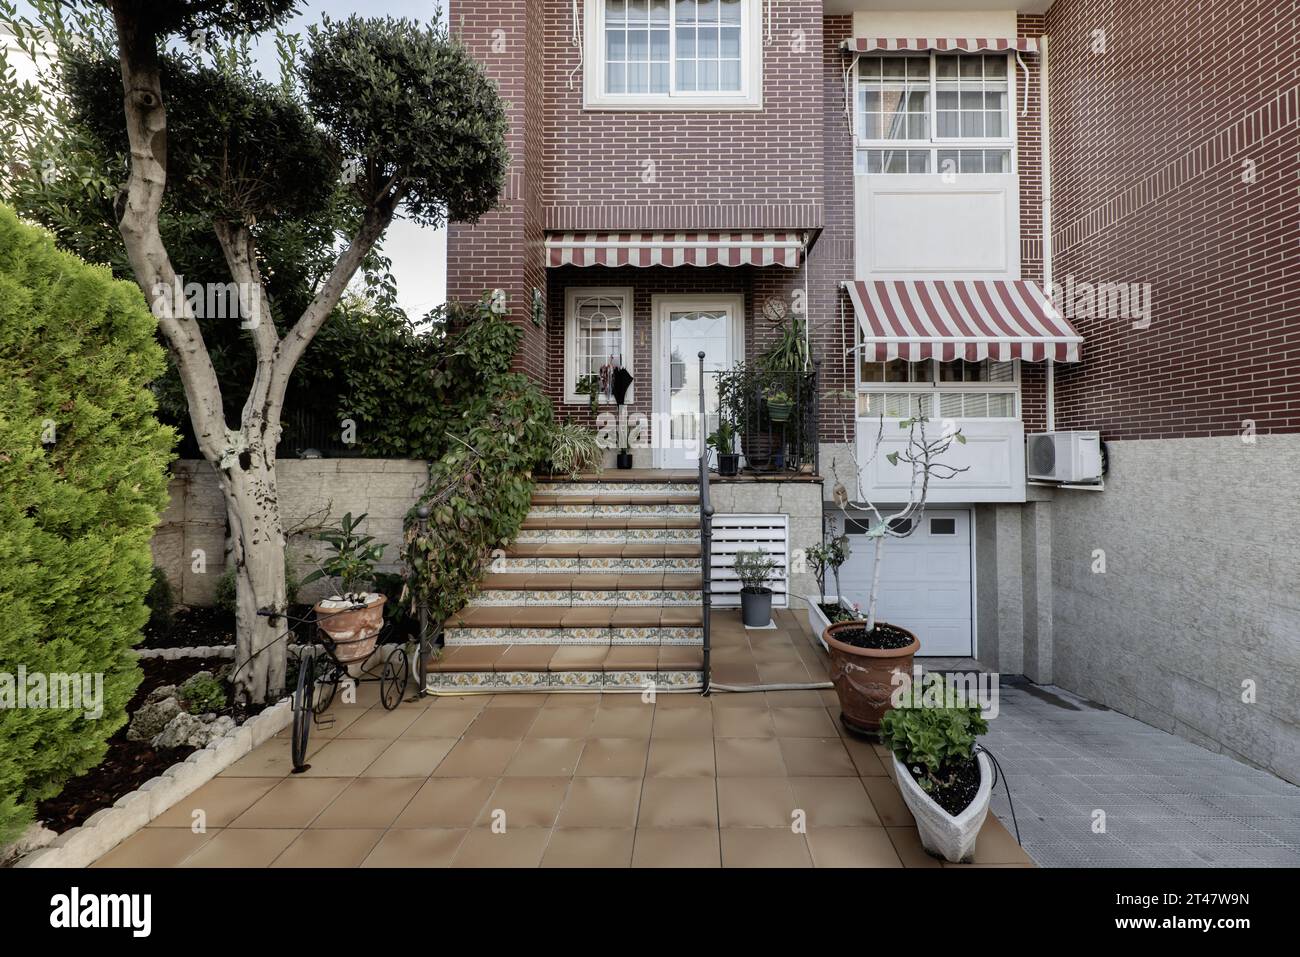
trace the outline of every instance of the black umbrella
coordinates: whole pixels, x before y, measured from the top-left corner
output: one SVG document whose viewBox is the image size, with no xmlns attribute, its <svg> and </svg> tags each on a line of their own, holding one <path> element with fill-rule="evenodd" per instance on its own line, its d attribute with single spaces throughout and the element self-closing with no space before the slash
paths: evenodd
<svg viewBox="0 0 1300 957">
<path fill-rule="evenodd" d="M 620 366 L 614 372 L 612 377 L 611 390 L 619 410 L 619 419 L 623 418 L 622 407 L 625 402 L 628 390 L 633 382 L 634 378 L 624 367 Z M 624 422 L 624 436 L 622 444 L 622 450 L 627 451 L 627 432 L 626 425 Z"/>
</svg>

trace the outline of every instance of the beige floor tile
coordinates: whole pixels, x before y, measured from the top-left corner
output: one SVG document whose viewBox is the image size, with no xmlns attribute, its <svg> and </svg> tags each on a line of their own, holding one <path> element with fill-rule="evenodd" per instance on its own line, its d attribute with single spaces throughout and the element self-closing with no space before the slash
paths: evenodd
<svg viewBox="0 0 1300 957">
<path fill-rule="evenodd" d="M 711 779 L 715 777 L 714 742 L 711 738 L 651 738 L 646 771 L 646 776 L 677 777 L 706 777 Z"/>
<path fill-rule="evenodd" d="M 482 809 L 476 821 L 476 826 L 503 825 L 508 830 L 524 828 L 549 828 L 554 824 L 566 794 L 570 779 L 566 777 L 518 777 L 501 779 Z"/>
<path fill-rule="evenodd" d="M 428 710 L 424 708 L 400 705 L 395 709 L 389 712 L 380 705 L 370 709 L 340 732 L 337 736 L 343 738 L 381 738 L 392 739 L 399 736 Z"/>
<path fill-rule="evenodd" d="M 466 738 L 457 743 L 433 772 L 434 777 L 486 777 L 495 778 L 500 776 L 519 747 L 520 741 L 516 739 L 486 738 Z"/>
<path fill-rule="evenodd" d="M 184 867 L 217 868 L 266 868 L 302 832 L 296 829 L 279 828 L 275 829 L 228 829 L 217 832 L 212 839 L 201 846 L 180 865 Z"/>
<path fill-rule="evenodd" d="M 504 833 L 496 833 L 486 827 L 476 827 L 469 832 L 452 862 L 453 867 L 503 868 L 534 868 L 539 866 L 551 834 L 550 827 L 509 827 Z"/>
<path fill-rule="evenodd" d="M 652 738 L 706 739 L 712 741 L 714 724 L 711 710 L 706 701 L 699 707 L 673 707 L 665 704 L 665 698 L 660 698 L 656 708 L 651 733 Z"/>
<path fill-rule="evenodd" d="M 862 868 L 867 867 L 885 867 L 894 868 L 904 866 L 885 829 L 881 827 L 859 828 L 826 828 L 810 829 L 807 838 L 816 867 Z"/>
<path fill-rule="evenodd" d="M 719 738 L 714 741 L 718 777 L 782 777 L 787 775 L 777 738 Z"/>
<path fill-rule="evenodd" d="M 697 692 L 684 692 L 682 693 L 661 693 L 657 696 L 656 703 L 657 713 L 666 710 L 685 710 L 700 709 L 711 714 L 712 704 L 712 697 L 705 697 Z"/>
<path fill-rule="evenodd" d="M 337 738 L 325 743 L 321 749 L 308 758 L 309 766 L 303 773 L 303 777 L 354 777 L 361 774 L 392 743 L 391 739 L 351 739 Z"/>
<path fill-rule="evenodd" d="M 290 773 L 293 768 L 290 745 L 288 739 L 276 737 L 263 743 L 220 773 L 218 777 L 282 777 Z M 309 738 L 308 760 L 330 741 L 326 739 Z"/>
<path fill-rule="evenodd" d="M 723 828 L 720 833 L 722 866 L 748 868 L 804 868 L 813 866 L 803 834 L 794 833 L 788 828 Z"/>
<path fill-rule="evenodd" d="M 973 858 L 973 864 L 1009 864 L 1033 866 L 1032 860 L 1017 843 L 1014 836 L 993 814 L 989 813 L 977 838 Z"/>
<path fill-rule="evenodd" d="M 798 806 L 787 779 L 780 777 L 727 777 L 717 779 L 720 824 L 724 828 L 751 827 L 790 828 L 794 820 L 792 814 Z"/>
<path fill-rule="evenodd" d="M 363 777 L 412 778 L 427 778 L 457 743 L 456 738 L 411 738 L 395 741 L 362 772 Z"/>
<path fill-rule="evenodd" d="M 480 711 L 488 705 L 493 696 L 485 694 L 443 695 L 431 694 L 426 697 L 430 707 L 468 709 Z"/>
<path fill-rule="evenodd" d="M 421 781 L 413 778 L 392 778 L 364 777 L 352 781 L 344 790 L 311 824 L 311 829 L 330 829 L 334 828 L 357 829 L 388 828 L 410 802 L 421 786 Z"/>
<path fill-rule="evenodd" d="M 835 725 L 830 719 L 825 709 L 818 704 L 813 707 L 771 707 L 771 713 L 777 736 L 783 738 L 837 738 L 838 734 Z"/>
<path fill-rule="evenodd" d="M 588 738 L 576 771 L 577 776 L 618 777 L 641 777 L 645 770 L 649 738 Z"/>
<path fill-rule="evenodd" d="M 475 719 L 481 709 L 465 707 L 445 707 L 441 705 L 424 709 L 416 719 L 402 734 L 402 738 L 427 737 L 460 737 Z"/>
<path fill-rule="evenodd" d="M 718 738 L 774 738 L 776 733 L 769 709 L 763 708 L 755 708 L 725 707 L 714 711 L 714 735 Z"/>
<path fill-rule="evenodd" d="M 712 662 L 711 667 L 711 680 L 716 683 L 730 685 L 739 687 L 757 685 L 759 681 L 759 673 L 757 667 L 751 663 Z"/>
<path fill-rule="evenodd" d="M 384 867 L 429 868 L 449 866 L 467 833 L 464 828 L 434 828 L 430 829 L 396 829 L 387 831 L 363 862 L 361 867 Z"/>
<path fill-rule="evenodd" d="M 643 704 L 640 708 L 617 705 L 611 706 L 603 705 L 596 713 L 588 735 L 593 738 L 618 738 L 649 737 L 654 717 L 654 706 Z"/>
<path fill-rule="evenodd" d="M 572 781 L 557 821 L 559 827 L 623 828 L 635 826 L 643 779 L 636 777 L 575 777 Z"/>
<path fill-rule="evenodd" d="M 542 710 L 538 718 L 528 731 L 527 738 L 584 738 L 588 736 L 595 714 L 595 708 L 559 706 L 549 706 Z"/>
<path fill-rule="evenodd" d="M 764 696 L 770 708 L 825 708 L 825 703 L 820 690 L 790 690 L 788 691 L 774 691 L 766 692 Z"/>
<path fill-rule="evenodd" d="M 486 702 L 486 708 L 541 708 L 550 701 L 550 695 L 542 692 L 516 692 L 491 695 Z"/>
<path fill-rule="evenodd" d="M 887 827 L 886 831 L 897 854 L 905 867 L 937 868 L 941 867 L 942 862 L 928 853 L 922 845 L 915 825 L 904 827 Z"/>
<path fill-rule="evenodd" d="M 862 778 L 862 780 L 876 813 L 883 824 L 887 827 L 905 827 L 914 826 L 914 819 L 906 806 L 893 781 L 886 777 Z"/>
<path fill-rule="evenodd" d="M 283 778 L 217 777 L 182 799 L 149 823 L 150 827 L 181 828 L 189 829 L 195 822 L 194 812 L 203 811 L 202 825 L 208 830 L 224 828 L 279 783 Z"/>
<path fill-rule="evenodd" d="M 541 867 L 594 868 L 625 868 L 631 865 L 635 832 L 631 827 L 618 829 L 594 828 L 557 828 L 553 832 L 541 862 Z"/>
<path fill-rule="evenodd" d="M 187 827 L 146 827 L 131 836 L 101 857 L 90 866 L 94 868 L 109 868 L 124 867 L 137 868 L 172 867 L 177 866 L 216 835 L 220 830 L 212 829 L 200 834 L 195 834 Z"/>
<path fill-rule="evenodd" d="M 521 739 L 527 732 L 539 713 L 538 709 L 508 706 L 494 707 L 489 706 L 476 719 L 465 732 L 465 738 L 508 738 Z"/>
<path fill-rule="evenodd" d="M 649 828 L 641 827 L 635 833 L 632 866 L 642 868 L 716 868 L 721 866 L 718 829 L 714 828 Z"/>
<path fill-rule="evenodd" d="M 600 708 L 605 709 L 616 708 L 649 709 L 655 706 L 643 699 L 643 691 L 631 691 L 627 692 L 605 692 L 596 697 Z"/>
<path fill-rule="evenodd" d="M 759 682 L 767 685 L 789 683 L 806 683 L 812 680 L 805 665 L 801 662 L 790 663 L 784 662 L 770 664 L 760 663 L 756 665 Z"/>
<path fill-rule="evenodd" d="M 311 728 L 311 740 L 322 742 L 339 736 L 358 720 L 368 714 L 371 709 L 357 706 L 339 707 L 335 706 L 318 718 Z M 276 737 L 288 741 L 291 737 L 292 725 L 277 733 Z"/>
<path fill-rule="evenodd" d="M 886 771 L 874 749 L 869 742 L 850 736 L 843 736 L 842 741 L 861 777 L 879 777 L 885 775 Z"/>
<path fill-rule="evenodd" d="M 637 820 L 637 828 L 680 828 L 716 827 L 718 823 L 716 785 L 714 779 L 686 778 L 645 778 Z"/>
<path fill-rule="evenodd" d="M 860 780 L 852 777 L 817 776 L 813 777 L 791 777 L 790 781 L 797 807 L 805 812 L 809 828 L 828 827 L 879 827 L 881 822 Z"/>
<path fill-rule="evenodd" d="M 844 746 L 838 738 L 815 738 L 800 737 L 778 739 L 786 768 L 791 776 L 857 776 L 857 771 Z"/>
<path fill-rule="evenodd" d="M 584 738 L 552 737 L 527 738 L 507 766 L 505 776 L 572 777 L 576 770 L 585 742 Z"/>
<path fill-rule="evenodd" d="M 345 778 L 312 778 L 299 776 L 284 779 L 234 820 L 230 827 L 244 829 L 289 828 L 299 829 L 307 827 L 324 809 L 338 797 L 352 780 Z"/>
<path fill-rule="evenodd" d="M 353 868 L 359 867 L 385 833 L 382 828 L 369 829 L 314 829 L 303 831 L 295 841 L 273 862 L 272 867 Z"/>
<path fill-rule="evenodd" d="M 446 778 L 434 776 L 421 786 L 391 826 L 395 828 L 429 828 L 470 827 L 476 819 L 496 785 L 497 779 L 482 777 Z"/>
</svg>

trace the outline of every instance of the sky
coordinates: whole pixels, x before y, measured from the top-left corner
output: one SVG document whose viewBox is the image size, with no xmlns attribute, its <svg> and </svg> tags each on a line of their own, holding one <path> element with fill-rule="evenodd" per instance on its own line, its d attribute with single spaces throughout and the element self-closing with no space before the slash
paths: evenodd
<svg viewBox="0 0 1300 957">
<path fill-rule="evenodd" d="M 424 228 L 399 218 L 390 226 L 383 240 L 383 250 L 391 259 L 399 303 L 413 320 L 418 320 L 431 309 L 445 301 L 446 279 L 446 230 Z M 371 0 L 367 2 L 332 0 L 308 0 L 300 5 L 301 14 L 286 24 L 285 30 L 303 33 L 308 25 L 319 22 L 322 14 L 341 18 L 353 13 L 369 16 L 392 16 L 425 21 L 445 8 L 442 0 Z M 262 72 L 272 79 L 278 80 L 279 72 L 273 36 L 255 45 L 255 59 Z M 19 13 L 31 15 L 30 6 L 19 2 Z"/>
</svg>

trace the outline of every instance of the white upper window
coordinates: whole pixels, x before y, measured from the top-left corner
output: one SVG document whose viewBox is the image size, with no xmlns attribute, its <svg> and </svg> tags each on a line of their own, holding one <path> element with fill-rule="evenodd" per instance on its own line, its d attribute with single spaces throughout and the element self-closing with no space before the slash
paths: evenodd
<svg viewBox="0 0 1300 957">
<path fill-rule="evenodd" d="M 752 108 L 761 105 L 761 0 L 588 0 L 585 93 L 588 107 L 700 109 Z"/>
<path fill-rule="evenodd" d="M 986 360 L 978 362 L 925 360 L 916 362 L 896 360 L 886 362 L 868 361 L 860 356 L 858 364 L 858 416 L 869 418 L 906 418 L 921 416 L 936 420 L 951 418 L 1017 418 L 1019 414 L 1019 362 Z"/>
<path fill-rule="evenodd" d="M 1010 108 L 1014 93 L 1010 57 L 1005 54 L 929 54 L 864 56 L 858 59 L 855 81 L 855 131 L 857 172 L 871 174 L 931 174 L 1010 173 L 1014 171 L 1014 133 Z"/>
</svg>

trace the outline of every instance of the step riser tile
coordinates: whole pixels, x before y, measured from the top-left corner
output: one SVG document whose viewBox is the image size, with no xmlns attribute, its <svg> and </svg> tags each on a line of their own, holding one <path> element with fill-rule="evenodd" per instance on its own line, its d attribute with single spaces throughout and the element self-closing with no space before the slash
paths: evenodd
<svg viewBox="0 0 1300 957">
<path fill-rule="evenodd" d="M 696 545 L 700 544 L 699 529 L 522 529 L 515 540 L 520 544 L 655 544 Z"/>
<path fill-rule="evenodd" d="M 591 482 L 576 483 L 560 482 L 539 482 L 534 487 L 534 494 L 588 495 L 597 496 L 603 495 L 627 497 L 639 494 L 652 495 L 699 495 L 699 486 L 695 483 L 689 483 Z"/>
<path fill-rule="evenodd" d="M 434 673 L 427 676 L 426 688 L 431 691 L 450 692 L 454 691 L 505 692 L 553 691 L 598 692 L 604 691 L 643 692 L 652 689 L 667 692 L 694 690 L 702 687 L 700 671 L 669 671 L 661 672 L 629 671 L 625 672 L 469 672 Z"/>
<path fill-rule="evenodd" d="M 700 510 L 698 505 L 642 505 L 638 504 L 598 505 L 532 505 L 529 518 L 646 518 L 669 517 L 693 517 L 698 515 Z"/>
<path fill-rule="evenodd" d="M 505 573 L 572 573 L 588 572 L 611 573 L 665 572 L 698 573 L 702 570 L 700 559 L 623 559 L 617 558 L 597 559 L 557 558 L 505 558 L 493 564 L 494 570 Z"/>
<path fill-rule="evenodd" d="M 471 607 L 529 606 L 565 607 L 648 606 L 670 605 L 675 606 L 699 605 L 702 600 L 702 591 L 639 590 L 601 591 L 525 591 L 483 590 L 469 603 Z"/>
</svg>

